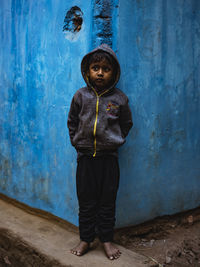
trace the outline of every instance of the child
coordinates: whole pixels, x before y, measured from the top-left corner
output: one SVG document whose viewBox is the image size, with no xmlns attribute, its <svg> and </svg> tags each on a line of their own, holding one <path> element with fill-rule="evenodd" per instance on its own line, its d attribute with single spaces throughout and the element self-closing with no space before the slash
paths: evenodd
<svg viewBox="0 0 200 267">
<path fill-rule="evenodd" d="M 78 90 L 73 97 L 68 117 L 68 125 L 70 138 L 72 145 L 77 149 L 77 171 L 76 175 L 77 191 L 79 206 L 79 219 L 80 243 L 70 251 L 79 257 L 88 251 L 90 243 L 95 239 L 96 232 L 103 245 L 106 254 L 109 259 L 117 259 L 121 253 L 112 243 L 115 220 L 115 203 L 119 182 L 118 147 L 125 143 L 125 139 L 132 125 L 132 118 L 127 96 L 121 91 L 115 87 L 119 79 L 120 73 L 120 67 L 115 54 L 107 44 L 103 44 L 84 56 L 81 65 L 81 71 L 87 86 Z"/>
</svg>

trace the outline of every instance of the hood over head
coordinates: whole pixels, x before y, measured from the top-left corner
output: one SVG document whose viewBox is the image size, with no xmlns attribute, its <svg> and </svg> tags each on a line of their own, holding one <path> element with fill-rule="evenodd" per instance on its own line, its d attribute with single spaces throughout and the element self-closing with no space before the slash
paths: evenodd
<svg viewBox="0 0 200 267">
<path fill-rule="evenodd" d="M 84 79 L 86 83 L 89 87 L 92 87 L 89 82 L 88 78 L 87 77 L 87 73 L 88 69 L 89 59 L 91 55 L 97 52 L 105 52 L 109 54 L 114 60 L 116 64 L 115 63 L 116 71 L 115 78 L 112 85 L 111 85 L 109 89 L 113 88 L 117 83 L 120 77 L 120 66 L 116 55 L 112 49 L 106 44 L 102 44 L 84 56 L 81 63 L 81 72 Z"/>
</svg>

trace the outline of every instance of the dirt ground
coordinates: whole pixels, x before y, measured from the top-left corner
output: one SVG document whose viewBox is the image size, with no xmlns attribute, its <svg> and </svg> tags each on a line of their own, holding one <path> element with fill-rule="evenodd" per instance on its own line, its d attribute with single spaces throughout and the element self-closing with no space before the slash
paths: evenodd
<svg viewBox="0 0 200 267">
<path fill-rule="evenodd" d="M 149 266 L 154 267 L 162 267 L 166 266 L 175 267 L 200 267 L 200 208 L 194 210 L 173 216 L 168 216 L 162 217 L 141 225 L 118 230 L 115 235 L 115 242 L 131 250 L 142 254 L 148 257 L 150 260 Z"/>
<path fill-rule="evenodd" d="M 63 265 L 62 265 L 55 260 L 51 259 L 50 258 L 40 253 L 35 249 L 25 242 L 21 240 L 16 236 L 12 233 L 8 231 L 5 229 L 0 228 L 0 267 L 23 267 L 42 267 L 46 266 L 50 267 L 63 267 Z"/>
</svg>

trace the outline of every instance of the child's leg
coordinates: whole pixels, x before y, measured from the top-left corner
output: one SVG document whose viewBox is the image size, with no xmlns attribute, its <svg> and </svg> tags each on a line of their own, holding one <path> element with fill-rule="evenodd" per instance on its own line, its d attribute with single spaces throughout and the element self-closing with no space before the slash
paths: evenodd
<svg viewBox="0 0 200 267">
<path fill-rule="evenodd" d="M 98 220 L 99 238 L 103 245 L 106 254 L 109 259 L 116 259 L 120 256 L 121 252 L 112 244 L 114 231 L 115 219 L 115 205 L 116 199 L 119 183 L 119 169 L 118 158 L 111 156 L 106 156 L 103 160 L 103 166 L 101 174 L 103 178 L 102 183 L 102 188 L 100 202 L 99 207 Z"/>
<path fill-rule="evenodd" d="M 112 156 L 105 156 L 102 164 L 103 166 L 101 175 L 103 176 L 102 183 L 102 188 L 100 202 L 99 207 L 98 220 L 98 224 L 99 236 L 100 240 L 103 244 L 105 252 L 109 259 L 115 259 L 119 257 L 121 253 L 112 243 L 113 239 L 115 220 L 115 205 L 118 188 L 119 182 L 119 170 L 118 159 Z"/>
<path fill-rule="evenodd" d="M 77 167 L 76 179 L 77 185 L 77 193 L 79 205 L 79 221 L 80 243 L 74 248 L 70 251 L 74 254 L 80 256 L 86 253 L 89 247 L 89 243 L 93 241 L 95 237 L 96 216 L 97 210 L 97 200 L 96 187 L 93 170 L 91 162 L 91 159 L 84 155 L 79 161 Z"/>
</svg>

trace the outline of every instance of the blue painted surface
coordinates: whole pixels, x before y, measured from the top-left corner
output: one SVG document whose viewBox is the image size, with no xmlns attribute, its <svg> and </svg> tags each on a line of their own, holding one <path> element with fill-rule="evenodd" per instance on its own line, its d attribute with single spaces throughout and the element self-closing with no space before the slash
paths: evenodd
<svg viewBox="0 0 200 267">
<path fill-rule="evenodd" d="M 117 203 L 117 226 L 125 226 L 139 223 L 164 214 L 171 214 L 200 206 L 200 112 L 200 77 L 200 2 L 196 0 L 137 0 L 115 0 L 67 1 L 45 0 L 40 1 L 10 0 L 1 0 L 0 5 L 0 101 L 1 105 L 0 118 L 0 192 L 27 204 L 50 212 L 77 225 L 77 217 L 78 209 L 75 186 L 76 154 L 70 143 L 66 123 L 71 98 L 77 89 L 84 85 L 80 70 L 82 56 L 95 46 L 103 42 L 111 43 L 121 63 L 122 74 L 119 86 L 129 97 L 135 126 L 131 131 L 126 143 L 120 150 L 121 179 Z M 79 32 L 62 32 L 66 13 L 74 6 L 78 6 L 83 13 L 83 23 Z"/>
</svg>

